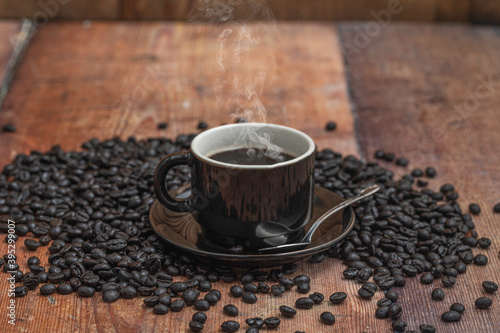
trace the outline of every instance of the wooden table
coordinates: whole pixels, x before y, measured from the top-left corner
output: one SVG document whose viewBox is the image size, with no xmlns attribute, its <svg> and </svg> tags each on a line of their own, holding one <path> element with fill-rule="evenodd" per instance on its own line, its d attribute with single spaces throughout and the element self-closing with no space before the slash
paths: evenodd
<svg viewBox="0 0 500 333">
<path fill-rule="evenodd" d="M 420 323 L 434 324 L 440 332 L 500 332 L 499 292 L 491 296 L 495 302 L 489 310 L 476 310 L 473 305 L 475 299 L 484 295 L 480 283 L 488 278 L 499 282 L 500 215 L 492 213 L 492 206 L 500 201 L 500 111 L 500 33 L 496 27 L 392 23 L 375 34 L 361 36 L 369 24 L 361 22 L 345 24 L 283 23 L 278 24 L 279 42 L 263 47 L 262 51 L 274 54 L 277 66 L 274 79 L 268 82 L 262 98 L 267 110 L 267 121 L 297 128 L 312 136 L 320 148 L 329 147 L 346 155 L 351 154 L 372 162 L 374 150 L 381 148 L 409 158 L 411 164 L 406 168 L 385 164 L 398 175 L 416 168 L 436 167 L 439 176 L 428 185 L 435 190 L 445 183 L 453 183 L 460 193 L 459 203 L 466 212 L 470 202 L 477 202 L 484 210 L 475 220 L 478 233 L 494 240 L 490 249 L 473 251 L 487 254 L 491 262 L 486 267 L 470 266 L 465 276 L 460 276 L 456 286 L 446 290 L 447 297 L 441 304 L 431 301 L 430 292 L 439 282 L 426 286 L 411 278 L 400 292 L 400 300 L 409 329 L 417 330 Z M 230 115 L 217 109 L 212 87 L 220 74 L 206 52 L 211 46 L 209 28 L 175 23 L 117 23 L 93 22 L 90 26 L 78 23 L 51 23 L 37 32 L 31 42 L 0 111 L 0 125 L 15 123 L 18 133 L 0 133 L 0 166 L 6 165 L 16 154 L 36 149 L 45 150 L 58 143 L 65 149 L 79 149 L 81 142 L 91 138 L 168 136 L 196 131 L 197 122 L 204 119 L 211 126 L 231 122 Z M 141 298 L 104 304 L 97 295 L 90 299 L 59 295 L 41 296 L 37 291 L 17 300 L 17 321 L 15 329 L 6 323 L 5 315 L 0 316 L 1 331 L 40 332 L 98 331 L 103 332 L 186 332 L 193 308 L 159 317 L 143 307 Z M 390 332 L 390 321 L 375 319 L 374 312 L 380 293 L 370 302 L 355 297 L 359 285 L 341 278 L 344 267 L 339 260 L 328 259 L 320 264 L 299 263 L 299 272 L 313 276 L 312 290 L 328 294 L 344 289 L 351 296 L 345 305 L 333 307 L 327 302 L 311 311 L 300 311 L 297 320 L 283 320 L 279 331 L 331 332 L 317 319 L 322 311 L 332 311 L 338 318 L 333 330 L 341 332 Z M 294 291 L 280 298 L 262 297 L 255 305 L 246 305 L 228 296 L 228 285 L 219 282 L 214 286 L 223 291 L 223 300 L 210 311 L 205 331 L 218 331 L 220 323 L 229 319 L 222 314 L 222 305 L 232 302 L 240 308 L 239 321 L 244 329 L 244 319 L 255 314 L 264 317 L 275 315 L 280 304 L 292 305 L 299 294 Z M 459 323 L 444 324 L 439 317 L 455 300 L 464 303 L 467 309 Z M 0 77 L 13 47 L 4 37 L 0 42 Z M 0 279 L 0 312 L 4 314 L 9 299 L 6 295 L 6 279 Z M 24 271 L 26 260 L 31 254 L 25 249 L 21 238 L 16 252 Z M 18 22 L 1 22 L 2 37 L 19 29 Z M 330 119 L 338 123 L 337 131 L 328 132 L 323 129 Z M 168 130 L 157 130 L 156 123 L 167 120 Z M 0 242 L 0 253 L 6 253 L 6 243 Z M 45 263 L 48 252 L 38 251 Z"/>
</svg>

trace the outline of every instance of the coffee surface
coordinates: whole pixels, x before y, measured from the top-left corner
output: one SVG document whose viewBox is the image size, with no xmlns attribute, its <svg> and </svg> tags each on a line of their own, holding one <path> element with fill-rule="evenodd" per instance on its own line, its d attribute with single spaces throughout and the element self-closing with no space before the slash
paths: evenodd
<svg viewBox="0 0 500 333">
<path fill-rule="evenodd" d="M 271 165 L 293 159 L 294 157 L 284 153 L 280 153 L 278 157 L 266 155 L 262 150 L 243 148 L 238 149 L 232 149 L 220 152 L 209 156 L 212 159 L 225 163 L 243 165 Z"/>
</svg>

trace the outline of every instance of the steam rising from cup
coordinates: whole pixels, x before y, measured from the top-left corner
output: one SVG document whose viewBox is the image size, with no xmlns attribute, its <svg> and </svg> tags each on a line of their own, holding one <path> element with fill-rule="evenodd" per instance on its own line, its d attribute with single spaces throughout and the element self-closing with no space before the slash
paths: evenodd
<svg viewBox="0 0 500 333">
<path fill-rule="evenodd" d="M 219 110 L 228 112 L 232 120 L 239 119 L 254 123 L 265 123 L 267 112 L 262 100 L 265 83 L 273 77 L 276 69 L 276 61 L 274 55 L 269 51 L 277 41 L 278 37 L 275 18 L 265 0 L 195 0 L 188 20 L 194 23 L 201 22 L 211 24 L 211 38 L 213 38 L 215 50 L 215 65 L 220 74 L 215 83 L 214 91 L 216 95 L 217 102 L 216 106 Z M 261 154 L 281 161 L 283 149 L 272 143 L 270 134 L 257 134 L 258 127 L 244 129 L 234 144 L 239 148 L 249 148 L 249 154 Z"/>
</svg>

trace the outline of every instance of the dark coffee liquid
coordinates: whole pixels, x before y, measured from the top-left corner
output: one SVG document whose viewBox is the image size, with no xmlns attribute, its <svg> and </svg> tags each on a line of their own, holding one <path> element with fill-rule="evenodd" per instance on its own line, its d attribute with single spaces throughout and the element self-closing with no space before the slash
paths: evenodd
<svg viewBox="0 0 500 333">
<path fill-rule="evenodd" d="M 293 159 L 294 157 L 284 153 L 279 154 L 279 158 L 274 158 L 265 154 L 262 150 L 254 149 L 241 148 L 239 149 L 234 149 L 221 152 L 217 153 L 213 155 L 209 156 L 210 158 L 224 163 L 244 165 L 271 165 Z"/>
</svg>

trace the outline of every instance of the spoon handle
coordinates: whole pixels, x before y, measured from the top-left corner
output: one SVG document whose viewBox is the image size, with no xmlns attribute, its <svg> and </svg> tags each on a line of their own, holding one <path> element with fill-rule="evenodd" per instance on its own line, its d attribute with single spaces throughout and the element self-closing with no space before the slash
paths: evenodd
<svg viewBox="0 0 500 333">
<path fill-rule="evenodd" d="M 377 192 L 380 188 L 380 185 L 374 184 L 364 189 L 357 195 L 348 199 L 337 205 L 332 208 L 326 212 L 314 223 L 306 234 L 300 242 L 311 242 L 312 236 L 319 226 L 329 217 L 336 212 L 343 209 L 348 206 L 365 198 Z"/>
</svg>

